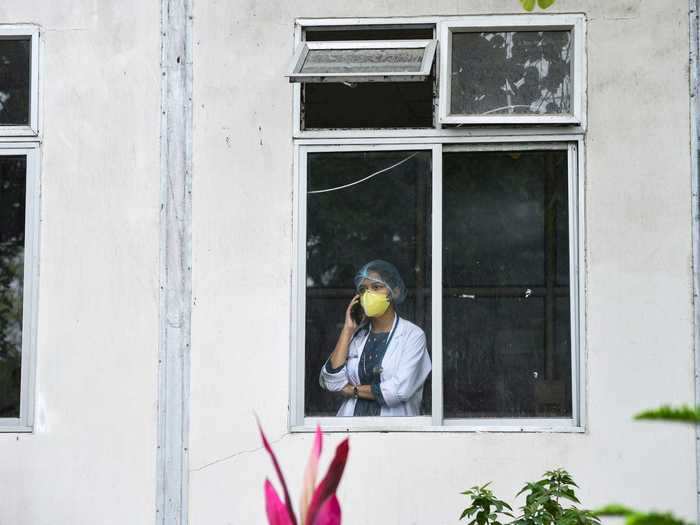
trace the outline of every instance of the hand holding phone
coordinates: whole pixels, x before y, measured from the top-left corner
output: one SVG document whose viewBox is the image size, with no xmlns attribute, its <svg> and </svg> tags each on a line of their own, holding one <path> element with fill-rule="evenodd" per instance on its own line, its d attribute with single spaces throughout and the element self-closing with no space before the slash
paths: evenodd
<svg viewBox="0 0 700 525">
<path fill-rule="evenodd" d="M 351 315 L 353 319 L 358 325 L 361 324 L 364 318 L 364 311 L 359 301 L 352 306 Z"/>
<path fill-rule="evenodd" d="M 350 330 L 356 330 L 358 326 L 364 318 L 364 312 L 359 301 L 360 295 L 355 295 L 350 302 L 346 310 L 345 319 L 345 327 Z"/>
</svg>

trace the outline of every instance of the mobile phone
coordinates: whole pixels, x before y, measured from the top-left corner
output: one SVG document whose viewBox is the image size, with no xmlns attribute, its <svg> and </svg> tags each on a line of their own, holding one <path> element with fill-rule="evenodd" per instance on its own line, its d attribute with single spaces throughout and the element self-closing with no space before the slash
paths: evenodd
<svg viewBox="0 0 700 525">
<path fill-rule="evenodd" d="M 359 301 L 352 307 L 351 312 L 351 316 L 354 321 L 359 325 L 362 321 L 364 317 L 364 313 L 363 309 Z"/>
</svg>

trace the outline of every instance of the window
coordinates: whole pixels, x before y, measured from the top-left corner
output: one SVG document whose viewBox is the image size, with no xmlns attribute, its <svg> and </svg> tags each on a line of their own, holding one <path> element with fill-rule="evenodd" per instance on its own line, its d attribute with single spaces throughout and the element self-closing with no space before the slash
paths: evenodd
<svg viewBox="0 0 700 525">
<path fill-rule="evenodd" d="M 430 74 L 436 45 L 434 40 L 375 40 L 371 41 L 356 41 L 302 42 L 299 46 L 290 75 L 290 81 L 303 82 L 393 82 L 425 81 Z"/>
<path fill-rule="evenodd" d="M 306 26 L 298 34 L 299 39 L 288 77 L 295 83 L 295 127 L 299 132 L 326 129 L 417 129 L 434 127 L 435 119 L 433 112 L 437 86 L 435 79 L 435 53 L 437 45 L 434 25 L 412 24 L 400 28 L 382 25 L 362 28 L 355 26 Z M 314 63 L 315 72 L 300 76 L 306 61 L 315 52 L 324 58 Z M 319 71 L 326 73 L 321 78 Z"/>
<path fill-rule="evenodd" d="M 34 28 L 23 26 L 0 27 L 0 215 L 0 326 L 0 431 L 30 431 L 32 427 L 33 385 L 36 330 L 36 312 L 39 206 L 38 152 L 36 95 L 37 32 Z M 25 134 L 29 138 L 17 138 Z"/>
<path fill-rule="evenodd" d="M 562 130 L 563 123 L 545 120 L 549 128 L 512 127 L 514 111 L 504 112 L 499 127 L 473 127 L 474 123 L 437 125 L 426 131 L 393 127 L 392 109 L 374 108 L 383 115 L 359 120 L 351 134 L 335 126 L 331 115 L 326 126 L 308 134 L 301 125 L 295 141 L 295 261 L 292 321 L 293 330 L 290 429 L 308 432 L 319 422 L 328 430 L 412 430 L 581 431 L 585 423 L 581 388 L 583 315 L 581 285 L 582 206 L 580 200 L 583 130 L 577 123 Z M 431 104 L 431 119 L 447 103 L 467 115 L 484 113 L 487 104 L 496 105 L 508 80 L 497 83 L 492 70 L 499 66 L 483 45 L 497 37 L 483 37 L 482 17 L 454 19 L 406 19 L 405 24 L 361 21 L 300 21 L 297 34 L 301 42 L 307 27 L 330 36 L 350 30 L 355 36 L 389 42 L 396 32 L 454 26 L 456 38 L 437 42 L 439 56 L 444 56 L 444 45 L 451 45 L 453 56 L 469 57 L 472 74 L 460 78 L 448 67 L 433 83 L 458 82 L 460 90 Z M 338 364 L 330 360 L 341 333 L 351 297 L 378 281 L 398 314 L 398 321 L 374 335 L 360 325 Z M 568 26 L 557 17 L 539 16 L 555 34 L 518 35 L 533 17 L 488 19 L 517 48 L 542 50 L 543 42 L 556 41 L 558 57 L 580 34 L 579 25 Z M 528 118 L 570 115 L 581 90 L 560 74 L 558 82 L 568 86 L 544 112 L 521 108 Z M 355 279 L 358 269 L 372 260 L 389 261 L 400 279 L 370 269 Z M 295 105 L 304 106 L 302 87 L 295 90 Z M 375 127 L 378 118 L 387 120 L 386 128 Z M 352 391 L 357 383 L 368 392 Z M 471 96 L 480 89 L 487 98 Z M 368 88 L 384 82 L 366 82 Z"/>
<path fill-rule="evenodd" d="M 443 70 L 440 96 L 441 122 L 447 124 L 509 123 L 513 124 L 540 123 L 561 124 L 582 122 L 583 36 L 583 17 L 574 15 L 547 17 L 535 16 L 511 17 L 512 23 L 505 25 L 490 17 L 477 17 L 470 19 L 446 21 L 441 24 L 441 62 Z"/>
<path fill-rule="evenodd" d="M 38 93 L 38 44 L 39 34 L 37 29 L 32 26 L 0 26 L 0 136 L 35 136 L 38 132 L 38 113 L 37 109 Z"/>
</svg>

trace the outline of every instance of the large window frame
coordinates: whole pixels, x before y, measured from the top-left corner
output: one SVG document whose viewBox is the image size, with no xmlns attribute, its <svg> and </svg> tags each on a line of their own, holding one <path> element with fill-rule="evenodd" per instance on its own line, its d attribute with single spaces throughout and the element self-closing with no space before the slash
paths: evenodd
<svg viewBox="0 0 700 525">
<path fill-rule="evenodd" d="M 40 197 L 39 144 L 35 142 L 0 142 L 0 157 L 9 156 L 26 156 L 25 238 L 23 284 L 22 350 L 21 361 L 20 406 L 19 418 L 0 418 L 0 432 L 29 432 L 33 431 L 34 415 L 34 392 L 36 361 L 38 304 Z"/>
<path fill-rule="evenodd" d="M 289 428 L 291 432 L 313 432 L 319 423 L 325 431 L 340 432 L 406 431 L 411 432 L 545 432 L 582 433 L 586 429 L 585 377 L 585 230 L 584 165 L 585 97 L 582 101 L 580 120 L 545 126 L 523 125 L 515 128 L 506 120 L 485 125 L 482 121 L 466 126 L 443 126 L 437 117 L 434 129 L 325 129 L 304 131 L 300 127 L 301 105 L 301 86 L 293 84 L 293 175 L 294 179 L 293 210 L 293 257 L 291 311 Z M 473 151 L 503 151 L 557 149 L 567 151 L 568 175 L 569 251 L 571 339 L 572 416 L 564 418 L 485 418 L 443 419 L 442 363 L 442 154 L 455 149 Z M 432 400 L 431 415 L 415 417 L 307 417 L 304 412 L 306 265 L 306 208 L 307 154 L 320 152 L 366 151 L 373 150 L 428 150 L 432 152 L 432 299 L 431 306 Z M 492 27 L 514 30 L 523 26 L 524 19 L 537 19 L 542 26 L 552 26 L 546 20 L 560 15 L 508 15 L 488 17 L 425 17 L 358 19 L 297 19 L 295 29 L 295 45 L 302 41 L 306 27 L 337 29 L 419 27 L 434 27 L 436 36 L 449 23 L 464 27 L 465 20 L 489 19 Z M 443 44 L 438 40 L 436 71 L 441 71 Z M 585 89 L 582 77 L 578 77 L 579 91 L 583 96 Z M 578 44 L 583 52 L 583 33 L 579 33 Z M 439 103 L 435 98 L 435 114 L 439 115 Z"/>
<path fill-rule="evenodd" d="M 40 171 L 40 113 L 39 109 L 40 77 L 40 27 L 33 24 L 0 24 L 0 39 L 10 39 L 25 38 L 30 40 L 30 90 L 29 121 L 27 125 L 0 125 L 0 156 L 26 156 L 25 234 L 23 285 L 21 374 L 20 383 L 20 405 L 19 418 L 0 418 L 0 433 L 21 433 L 32 432 L 34 427 L 35 383 L 36 369 L 40 234 L 40 198 L 41 194 Z"/>
<path fill-rule="evenodd" d="M 38 137 L 40 130 L 39 112 L 38 108 L 39 102 L 39 58 L 40 32 L 38 26 L 26 24 L 20 25 L 6 25 L 0 24 L 0 40 L 5 39 L 9 39 L 26 38 L 30 39 L 31 47 L 30 94 L 29 125 L 14 125 L 0 126 L 0 138 Z"/>
</svg>

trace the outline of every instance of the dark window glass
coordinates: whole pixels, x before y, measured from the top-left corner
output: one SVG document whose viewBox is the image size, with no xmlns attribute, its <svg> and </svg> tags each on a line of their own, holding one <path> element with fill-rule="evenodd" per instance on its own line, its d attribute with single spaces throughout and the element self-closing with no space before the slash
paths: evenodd
<svg viewBox="0 0 700 525">
<path fill-rule="evenodd" d="M 305 28 L 305 41 L 343 41 L 366 40 L 419 40 L 434 39 L 433 27 L 416 28 L 412 27 L 398 28 L 392 29 L 380 28 L 347 29 L 341 29 Z"/>
<path fill-rule="evenodd" d="M 23 288 L 25 211 L 26 167 L 26 157 L 22 156 L 0 157 L 0 258 L 0 417 L 19 417 L 20 407 Z"/>
<path fill-rule="evenodd" d="M 31 44 L 30 39 L 6 39 L 0 38 L 0 125 L 28 125 L 30 116 Z"/>
<path fill-rule="evenodd" d="M 302 83 L 302 129 L 344 128 L 433 128 L 433 79 L 421 82 L 372 82 L 348 84 L 340 83 Z"/>
<path fill-rule="evenodd" d="M 443 164 L 443 341 L 444 410 L 446 418 L 487 417 L 563 417 L 572 415 L 571 388 L 571 352 L 569 292 L 567 154 L 563 151 L 514 151 L 510 152 L 457 152 L 445 154 Z"/>
<path fill-rule="evenodd" d="M 534 114 L 571 114 L 571 62 L 572 40 L 570 31 L 519 31 L 498 33 L 456 32 L 452 34 L 452 65 L 450 113 L 463 115 Z"/>
<path fill-rule="evenodd" d="M 374 151 L 356 152 L 309 153 L 307 159 L 306 298 L 305 359 L 305 415 L 310 416 L 335 415 L 342 400 L 338 396 L 319 388 L 319 374 L 322 366 L 333 350 L 342 327 L 346 308 L 355 293 L 353 282 L 354 275 L 365 263 L 377 259 L 389 261 L 399 270 L 408 290 L 407 300 L 397 308 L 399 315 L 415 323 L 425 331 L 429 344 L 431 316 L 430 312 L 431 154 L 426 151 Z M 430 377 L 424 383 L 421 413 L 430 414 Z M 349 187 L 321 193 L 312 192 L 349 185 L 390 166 L 395 166 L 365 181 Z"/>
</svg>

